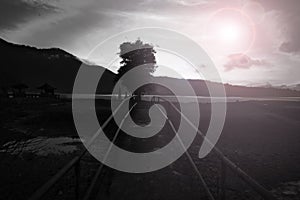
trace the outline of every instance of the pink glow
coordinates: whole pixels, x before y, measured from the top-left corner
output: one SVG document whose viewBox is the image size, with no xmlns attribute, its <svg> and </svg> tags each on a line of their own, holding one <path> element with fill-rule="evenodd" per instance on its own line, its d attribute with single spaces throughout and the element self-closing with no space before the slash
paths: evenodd
<svg viewBox="0 0 300 200">
<path fill-rule="evenodd" d="M 251 48 L 254 42 L 255 38 L 255 26 L 253 20 L 246 13 L 239 9 L 235 8 L 222 8 L 213 13 L 210 17 L 208 22 L 206 26 L 206 34 L 209 39 L 211 44 L 213 44 L 218 47 L 218 50 L 229 53 L 233 53 L 238 52 L 247 53 Z"/>
</svg>

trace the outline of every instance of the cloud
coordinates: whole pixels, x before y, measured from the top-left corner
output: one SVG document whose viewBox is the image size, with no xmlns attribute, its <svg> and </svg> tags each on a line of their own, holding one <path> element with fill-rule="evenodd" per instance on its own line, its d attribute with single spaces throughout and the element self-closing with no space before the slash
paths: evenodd
<svg viewBox="0 0 300 200">
<path fill-rule="evenodd" d="M 234 69 L 249 69 L 254 66 L 266 66 L 270 65 L 269 63 L 264 60 L 256 59 L 254 59 L 245 54 L 232 54 L 228 56 L 228 62 L 224 65 L 225 69 L 225 71 L 230 71 Z"/>
<path fill-rule="evenodd" d="M 51 24 L 40 29 L 31 34 L 28 34 L 26 40 L 38 46 L 49 46 L 54 45 L 63 46 L 63 44 L 67 44 L 69 42 L 74 42 L 79 36 L 92 30 L 96 27 L 100 25 L 104 28 L 108 26 L 109 24 L 106 16 L 100 13 L 96 12 L 92 10 L 83 10 L 73 15 L 67 16 L 61 19 L 59 19 L 51 23 Z"/>
<path fill-rule="evenodd" d="M 0 5 L 0 31 L 11 30 L 15 29 L 20 25 L 40 16 L 46 15 L 51 13 L 55 13 L 58 9 L 56 7 L 48 4 L 41 1 L 23 0 L 1 0 Z"/>
<path fill-rule="evenodd" d="M 284 29 L 283 28 L 283 33 L 286 37 L 286 41 L 282 42 L 279 48 L 280 51 L 290 53 L 300 53 L 300 36 L 299 38 L 300 32 L 300 17 L 298 13 L 291 13 L 291 14 L 286 16 L 285 19 L 285 23 L 283 23 Z"/>
<path fill-rule="evenodd" d="M 81 47 L 84 45 L 90 46 L 94 43 L 102 40 L 110 34 L 141 26 L 158 26 L 172 28 L 179 26 L 187 20 L 182 17 L 191 14 L 191 9 L 198 13 L 199 7 L 187 6 L 194 1 L 187 0 L 183 1 L 163 0 L 130 0 L 126 1 L 122 0 L 71 0 L 73 1 L 65 0 L 4 0 L 0 4 L 0 10 L 5 10 L 10 11 L 3 14 L 0 12 L 0 23 L 0 33 L 8 40 L 19 43 L 23 43 L 40 47 L 60 47 L 79 55 L 84 56 L 85 50 L 79 50 L 88 47 Z M 210 4 L 205 0 L 201 0 L 201 5 Z"/>
<path fill-rule="evenodd" d="M 292 53 L 299 52 L 300 50 L 300 45 L 298 39 L 294 40 L 294 42 L 290 41 L 288 42 L 284 42 L 280 45 L 279 50 L 283 52 Z"/>
<path fill-rule="evenodd" d="M 190 37 L 216 58 L 217 66 L 232 72 L 222 74 L 229 82 L 239 79 L 241 76 L 261 81 L 277 79 L 283 82 L 299 81 L 299 75 L 300 29 L 299 0 L 274 0 L 254 1 L 261 4 L 264 9 L 261 19 L 255 22 L 256 38 L 248 54 L 234 54 L 229 56 L 225 66 L 222 57 L 230 53 L 218 50 L 219 46 L 215 45 L 215 41 L 210 40 L 206 36 L 206 27 L 212 14 L 222 8 L 230 7 L 242 9 L 245 4 L 254 0 L 230 0 L 226 1 L 216 0 L 92 0 L 0 0 L 0 33 L 6 39 L 14 42 L 41 47 L 60 47 L 80 57 L 85 57 L 92 48 L 101 41 L 114 34 L 125 30 L 148 26 L 153 26 L 177 30 Z M 253 69 L 259 69 L 259 75 L 256 70 L 234 70 L 238 69 Z M 199 64 L 202 70 L 209 69 Z M 248 12 L 250 17 L 254 13 Z M 272 62 L 272 68 L 264 68 L 270 66 Z"/>
<path fill-rule="evenodd" d="M 172 20 L 165 15 L 153 13 L 149 11 L 152 7 L 148 4 L 145 4 L 146 1 L 131 0 L 127 1 L 121 0 L 105 0 L 101 1 L 97 0 L 75 0 L 71 1 L 67 0 L 26 0 L 26 5 L 32 5 L 27 2 L 40 1 L 45 1 L 57 8 L 58 12 L 53 15 L 49 15 L 46 17 L 39 17 L 38 14 L 41 10 L 37 8 L 34 15 L 32 11 L 30 16 L 25 22 L 29 22 L 21 27 L 15 27 L 15 29 L 7 33 L 3 33 L 6 39 L 20 43 L 25 43 L 31 45 L 42 47 L 60 47 L 79 55 L 84 56 L 85 52 L 77 48 L 85 48 L 84 45 L 89 46 L 96 42 L 103 40 L 103 37 L 107 37 L 113 33 L 115 33 L 138 26 L 142 24 L 146 26 L 152 22 L 161 23 Z M 157 2 L 156 7 L 160 7 L 162 3 Z M 25 5 L 25 0 L 16 0 L 21 2 Z M 12 16 L 12 21 L 18 21 Z M 166 2 L 164 2 L 164 6 L 167 7 Z M 25 13 L 21 16 L 27 16 Z"/>
<path fill-rule="evenodd" d="M 280 42 L 279 47 L 279 51 L 285 52 L 288 53 L 300 53 L 300 18 L 299 13 L 300 1 L 298 0 L 284 0 L 286 1 L 278 0 L 264 0 L 265 6 L 266 6 L 270 9 L 279 11 L 281 14 L 280 18 L 281 17 L 280 21 L 278 21 L 278 29 L 280 29 L 282 34 L 284 38 L 283 41 Z"/>
<path fill-rule="evenodd" d="M 209 1 L 210 0 L 206 0 L 190 1 L 184 0 L 180 0 L 176 2 L 179 4 L 185 6 L 200 6 L 209 4 L 214 3 L 215 3 L 215 2 L 211 0 Z"/>
<path fill-rule="evenodd" d="M 119 19 L 107 12 L 105 7 L 97 1 L 91 0 L 86 0 L 84 5 L 82 1 L 74 2 L 74 6 L 71 2 L 65 0 L 61 0 L 57 3 L 53 4 L 59 8 L 59 12 L 54 15 L 50 15 L 46 18 L 36 19 L 11 34 L 7 34 L 6 39 L 18 42 L 40 47 L 58 47 L 80 56 L 84 56 L 86 49 L 92 48 L 89 43 L 93 43 L 91 37 L 100 37 L 104 34 L 112 27 L 117 27 L 120 23 L 120 26 L 125 24 L 124 19 Z M 124 23 L 121 24 L 120 20 Z"/>
</svg>

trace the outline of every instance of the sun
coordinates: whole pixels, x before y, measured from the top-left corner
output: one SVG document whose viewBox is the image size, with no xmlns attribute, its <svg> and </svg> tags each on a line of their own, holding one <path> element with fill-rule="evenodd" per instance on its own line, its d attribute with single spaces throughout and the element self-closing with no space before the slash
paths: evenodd
<svg viewBox="0 0 300 200">
<path fill-rule="evenodd" d="M 213 25 L 211 25 L 209 34 L 212 39 L 216 44 L 221 45 L 232 47 L 236 46 L 243 42 L 244 36 L 243 24 L 242 24 L 235 20 L 230 20 L 230 21 L 222 19 L 217 20 L 219 21 L 215 21 Z"/>
<path fill-rule="evenodd" d="M 222 8 L 212 13 L 207 22 L 205 27 L 206 33 L 205 31 L 205 36 L 206 40 L 210 46 L 215 50 L 213 51 L 230 53 L 235 52 L 242 52 L 244 53 L 250 50 L 254 42 L 256 34 L 255 33 L 255 27 L 253 21 L 246 13 L 239 9 L 233 8 Z"/>
<path fill-rule="evenodd" d="M 225 23 L 218 27 L 217 33 L 219 38 L 225 43 L 231 43 L 238 42 L 239 39 L 241 35 L 241 31 L 238 25 L 233 23 Z"/>
</svg>

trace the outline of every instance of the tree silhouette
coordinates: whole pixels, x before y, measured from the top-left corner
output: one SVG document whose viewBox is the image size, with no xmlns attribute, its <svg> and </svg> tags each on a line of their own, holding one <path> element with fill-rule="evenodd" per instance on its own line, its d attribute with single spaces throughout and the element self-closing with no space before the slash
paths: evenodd
<svg viewBox="0 0 300 200">
<path fill-rule="evenodd" d="M 117 78 L 116 76 L 116 81 L 117 81 L 125 74 L 136 67 L 141 67 L 142 69 L 143 70 L 139 70 L 139 73 L 134 75 L 133 76 L 131 80 L 123 81 L 122 84 L 128 89 L 130 85 L 137 81 L 137 79 L 143 79 L 141 80 L 146 81 L 151 78 L 151 74 L 155 71 L 157 67 L 156 64 L 155 52 L 153 45 L 145 43 L 139 39 L 138 39 L 134 42 L 125 42 L 120 45 L 120 58 L 123 60 L 120 62 L 121 66 L 118 71 Z M 144 90 L 140 89 L 139 90 L 133 91 L 128 91 L 137 94 L 138 94 Z"/>
</svg>

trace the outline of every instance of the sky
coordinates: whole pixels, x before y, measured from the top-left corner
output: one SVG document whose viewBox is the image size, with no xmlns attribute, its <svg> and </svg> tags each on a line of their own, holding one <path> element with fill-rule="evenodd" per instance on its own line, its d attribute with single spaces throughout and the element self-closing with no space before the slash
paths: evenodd
<svg viewBox="0 0 300 200">
<path fill-rule="evenodd" d="M 223 82 L 233 84 L 253 86 L 270 84 L 275 85 L 288 85 L 300 83 L 300 16 L 299 12 L 300 0 L 263 0 L 259 1 L 245 0 L 117 0 L 0 0 L 0 37 L 15 43 L 26 44 L 42 48 L 59 47 L 83 59 L 87 59 L 100 65 L 104 64 L 100 54 L 98 59 L 90 59 L 89 53 L 101 42 L 114 35 L 130 30 L 145 27 L 158 27 L 173 30 L 185 35 L 203 48 L 216 67 Z M 157 61 L 165 64 L 164 60 L 174 60 L 168 63 L 176 68 L 188 78 L 197 78 L 195 71 L 179 61 L 174 63 L 176 59 L 164 54 L 159 54 Z M 155 75 L 160 76 L 170 75 L 159 68 Z M 208 66 L 204 63 L 197 63 L 199 70 L 205 70 Z M 118 45 L 114 45 L 114 57 L 118 51 Z M 118 68 L 117 61 L 112 68 L 113 72 Z M 134 35 L 143 41 L 143 35 Z M 153 41 L 154 45 L 160 46 L 159 42 Z M 130 40 L 123 35 L 124 41 Z M 189 48 L 185 47 L 187 53 Z M 168 36 L 165 40 L 169 40 Z"/>
</svg>

